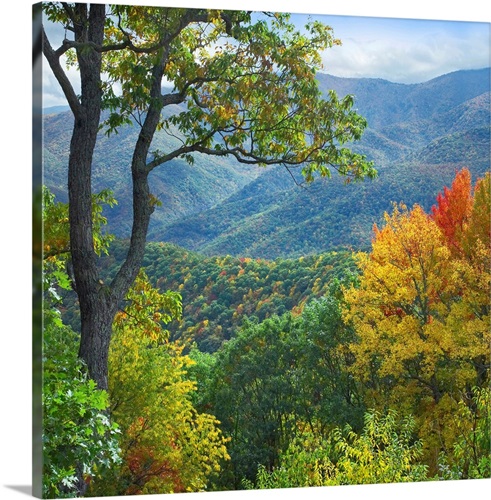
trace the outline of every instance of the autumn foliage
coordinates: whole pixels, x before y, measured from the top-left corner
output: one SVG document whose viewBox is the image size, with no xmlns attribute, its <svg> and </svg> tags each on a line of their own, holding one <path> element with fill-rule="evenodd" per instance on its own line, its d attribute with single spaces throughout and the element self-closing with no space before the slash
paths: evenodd
<svg viewBox="0 0 491 500">
<path fill-rule="evenodd" d="M 471 177 L 470 171 L 464 167 L 456 176 L 452 184 L 451 188 L 445 187 L 443 193 L 439 193 L 437 199 L 437 204 L 433 206 L 431 210 L 433 218 L 442 232 L 449 248 L 454 252 L 462 249 L 462 237 L 466 226 L 471 215 L 473 204 Z"/>
<path fill-rule="evenodd" d="M 163 493 L 231 489 L 292 487 L 490 477 L 491 470 L 490 419 L 490 203 L 491 177 L 488 173 L 473 184 L 467 169 L 458 172 L 453 183 L 440 194 L 429 213 L 420 206 L 395 205 L 381 225 L 375 225 L 371 251 L 354 255 L 359 274 L 345 263 L 345 255 L 327 254 L 271 263 L 245 258 L 220 257 L 204 260 L 190 253 L 177 260 L 178 248 L 151 243 L 146 271 L 153 274 L 154 281 L 142 270 L 115 317 L 109 357 L 109 391 L 97 391 L 94 381 L 72 377 L 62 398 L 59 391 L 62 369 L 78 370 L 73 332 L 63 326 L 58 311 L 61 289 L 67 291 L 71 286 L 60 253 L 47 256 L 45 285 L 51 306 L 45 313 L 46 359 L 44 377 L 46 427 L 52 439 L 44 439 L 46 490 L 50 494 L 69 494 L 82 489 L 94 496 Z M 231 337 L 210 354 L 199 349 L 199 332 L 226 324 L 223 305 L 247 319 L 240 328 L 231 324 Z M 193 328 L 194 344 L 173 336 L 171 326 L 181 321 L 190 305 L 203 314 Z M 166 252 L 170 268 L 181 269 L 182 287 L 165 281 L 158 256 Z M 45 215 L 63 224 L 64 207 L 46 193 Z M 52 229 L 45 241 L 45 250 L 63 248 L 63 230 Z M 266 308 L 274 313 L 265 319 L 253 315 Z M 308 289 L 319 298 L 304 298 Z M 59 414 L 75 416 L 60 422 Z M 105 241 L 96 233 L 95 246 Z M 94 434 L 108 439 L 91 440 Z"/>
<path fill-rule="evenodd" d="M 112 480 L 107 479 L 96 494 L 142 494 L 172 492 L 199 491 L 205 489 L 208 477 L 220 471 L 220 460 L 227 459 L 226 442 L 218 427 L 218 421 L 211 415 L 197 412 L 192 404 L 191 395 L 196 389 L 196 385 L 186 377 L 187 369 L 194 362 L 183 353 L 184 346 L 169 341 L 165 325 L 173 318 L 179 317 L 181 312 L 181 300 L 179 294 L 173 292 L 159 293 L 148 281 L 146 275 L 142 272 L 127 296 L 126 307 L 116 316 L 109 360 L 109 391 L 112 407 L 112 414 L 121 427 L 123 435 L 121 446 L 123 466 L 114 471 Z"/>
<path fill-rule="evenodd" d="M 352 287 L 345 292 L 348 307 L 345 313 L 345 320 L 354 324 L 358 340 L 350 346 L 356 358 L 352 371 L 366 383 L 368 398 L 379 407 L 396 406 L 418 416 L 419 433 L 426 445 L 426 458 L 436 472 L 438 455 L 442 448 L 449 450 L 457 437 L 456 422 L 459 403 L 472 392 L 472 388 L 489 385 L 490 347 L 489 314 L 490 267 L 489 202 L 489 174 L 477 181 L 473 190 L 469 171 L 465 168 L 456 175 L 453 185 L 441 194 L 429 215 L 417 204 L 411 211 L 403 205 L 394 207 L 393 214 L 385 214 L 385 226 L 380 229 L 375 225 L 371 254 L 359 254 L 358 261 L 362 274 L 359 288 Z"/>
</svg>

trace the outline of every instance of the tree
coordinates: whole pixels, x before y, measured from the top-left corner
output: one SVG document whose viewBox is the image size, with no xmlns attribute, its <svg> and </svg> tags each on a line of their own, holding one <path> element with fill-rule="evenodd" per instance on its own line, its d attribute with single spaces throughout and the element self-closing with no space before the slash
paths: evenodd
<svg viewBox="0 0 491 500">
<path fill-rule="evenodd" d="M 421 387 L 437 402 L 441 399 L 444 383 L 436 375 L 437 369 L 449 348 L 443 341 L 441 327 L 453 299 L 457 292 L 456 284 L 448 279 L 451 266 L 450 252 L 443 242 L 443 237 L 438 227 L 418 205 L 410 212 L 404 205 L 401 209 L 395 207 L 392 215 L 385 214 L 386 225 L 381 229 L 376 228 L 371 254 L 358 254 L 359 264 L 362 274 L 359 287 L 351 287 L 345 294 L 346 303 L 345 320 L 352 322 L 358 337 L 357 341 L 352 344 L 352 351 L 356 358 L 353 368 L 367 383 L 375 373 L 379 381 L 385 380 L 388 385 L 402 379 L 407 386 L 414 385 Z M 374 386 L 375 391 L 379 392 L 382 387 Z"/>
<path fill-rule="evenodd" d="M 221 477 L 222 487 L 233 489 L 240 487 L 242 478 L 254 479 L 258 464 L 262 464 L 269 470 L 276 465 L 279 453 L 286 448 L 295 425 L 295 415 L 303 410 L 304 399 L 300 395 L 302 390 L 298 383 L 297 368 L 298 352 L 294 351 L 295 322 L 289 313 L 281 317 L 274 316 L 258 324 L 246 323 L 236 336 L 226 343 L 216 355 L 213 375 L 209 382 L 210 411 L 220 420 L 222 430 L 231 440 L 228 448 L 231 460 Z"/>
<path fill-rule="evenodd" d="M 196 384 L 188 379 L 186 372 L 193 361 L 183 353 L 184 346 L 168 341 L 169 332 L 163 328 L 172 318 L 179 317 L 181 310 L 180 296 L 175 292 L 161 293 L 150 285 L 145 273 L 141 272 L 127 295 L 127 306 L 116 315 L 109 356 L 109 397 L 111 404 L 111 413 L 121 430 L 122 467 L 115 467 L 99 481 L 95 480 L 91 493 L 97 496 L 135 494 L 166 493 L 205 490 L 210 476 L 220 471 L 220 461 L 227 459 L 226 440 L 220 432 L 216 418 L 211 415 L 197 411 L 191 403 Z"/>
<path fill-rule="evenodd" d="M 386 224 L 382 229 L 376 227 L 370 254 L 359 254 L 359 263 L 362 273 L 359 286 L 345 290 L 346 308 L 344 318 L 353 325 L 357 337 L 350 347 L 356 359 L 352 366 L 353 372 L 365 382 L 372 405 L 394 405 L 417 418 L 420 435 L 424 437 L 426 457 L 436 473 L 439 449 L 450 449 L 459 434 L 455 417 L 459 410 L 459 401 L 472 401 L 473 387 L 485 387 L 489 382 L 490 363 L 489 296 L 491 277 L 489 269 L 490 248 L 489 225 L 484 219 L 489 212 L 489 174 L 477 181 L 473 196 L 466 171 L 458 174 L 451 188 L 438 198 L 438 205 L 429 216 L 418 204 L 411 210 L 395 207 L 393 213 L 385 216 Z"/>
<path fill-rule="evenodd" d="M 343 322 L 343 301 L 342 286 L 356 282 L 356 277 L 348 272 L 342 281 L 334 279 L 330 284 L 326 295 L 307 304 L 302 313 L 299 323 L 300 336 L 295 346 L 298 358 L 297 364 L 300 374 L 299 399 L 304 398 L 305 417 L 306 421 L 314 421 L 318 423 L 321 432 L 335 425 L 349 424 L 357 429 L 361 427 L 364 408 L 360 382 L 352 376 L 349 369 L 355 358 L 349 348 L 355 336 L 352 326 Z"/>
<path fill-rule="evenodd" d="M 446 323 L 452 327 L 454 337 L 458 340 L 461 353 L 473 364 L 476 375 L 475 385 L 484 386 L 489 380 L 489 372 L 491 364 L 491 354 L 489 350 L 489 328 L 491 277 L 490 266 L 491 256 L 491 175 L 488 171 L 484 177 L 477 180 L 472 191 L 470 175 L 464 168 L 456 177 L 450 190 L 444 190 L 449 203 L 443 206 L 445 212 L 443 216 L 438 217 L 439 211 L 433 210 L 434 218 L 444 234 L 448 245 L 454 256 L 456 273 L 453 278 L 460 283 L 459 299 L 453 304 Z"/>
<path fill-rule="evenodd" d="M 470 171 L 464 167 L 456 176 L 452 184 L 451 188 L 444 187 L 444 192 L 437 195 L 437 205 L 432 206 L 432 217 L 435 221 L 442 231 L 449 247 L 454 252 L 461 251 L 461 242 L 464 229 L 472 210 L 473 203 L 471 177 Z"/>
<path fill-rule="evenodd" d="M 43 8 L 48 20 L 64 27 L 67 35 L 59 48 L 54 50 L 43 28 L 43 53 L 66 98 L 74 118 L 68 166 L 70 249 L 81 316 L 81 337 L 79 355 L 87 364 L 91 376 L 101 388 L 107 388 L 107 362 L 112 322 L 118 306 L 137 276 L 143 257 L 149 220 L 158 200 L 150 192 L 148 176 L 156 167 L 181 156 L 192 162 L 192 155 L 198 153 L 220 156 L 231 155 L 241 163 L 256 165 L 283 165 L 287 170 L 299 166 L 308 182 L 317 174 L 327 176 L 333 168 L 349 180 L 375 176 L 375 171 L 363 156 L 353 153 L 344 146 L 347 142 L 360 139 L 367 122 L 352 110 L 353 96 L 338 99 L 334 91 L 323 97 L 316 84 L 315 73 L 320 67 L 320 51 L 339 43 L 333 36 L 330 28 L 318 22 L 310 22 L 304 35 L 295 30 L 284 14 L 254 15 L 250 12 L 72 3 L 44 3 Z M 125 261 L 113 278 L 106 284 L 102 284 L 93 245 L 91 206 L 92 159 L 103 109 L 108 113 L 105 123 L 107 133 L 115 133 L 121 125 L 132 122 L 140 128 L 131 163 L 133 189 L 133 218 L 130 247 Z M 176 129 L 186 138 L 167 151 L 151 151 L 153 135 L 159 127 L 173 136 Z M 78 96 L 60 63 L 63 56 L 79 69 L 81 90 Z M 164 79 L 172 85 L 171 92 L 163 88 Z"/>
<path fill-rule="evenodd" d="M 473 388 L 473 393 L 470 401 L 460 401 L 458 412 L 455 419 L 455 425 L 458 430 L 458 436 L 452 447 L 447 454 L 442 453 L 439 463 L 441 474 L 445 479 L 474 479 L 491 477 L 491 415 L 490 411 L 491 399 L 491 390 L 489 386 L 482 388 Z"/>
<path fill-rule="evenodd" d="M 340 283 L 334 280 L 329 289 L 330 295 L 322 300 L 313 300 L 304 310 L 300 317 L 288 312 L 281 317 L 273 316 L 260 323 L 246 322 L 233 338 L 224 344 L 214 357 L 213 372 L 206 380 L 202 392 L 206 397 L 199 402 L 216 415 L 225 434 L 231 438 L 229 449 L 231 460 L 225 472 L 230 472 L 229 486 L 237 488 L 243 479 L 254 481 L 259 463 L 269 471 L 278 466 L 278 460 L 296 434 L 299 421 L 314 432 L 323 433 L 337 425 L 343 425 L 349 422 L 358 428 L 362 427 L 363 405 L 358 390 L 359 386 L 347 370 L 353 357 L 346 347 L 353 336 L 353 330 L 342 323 Z M 223 473 L 222 480 L 229 479 Z"/>
</svg>

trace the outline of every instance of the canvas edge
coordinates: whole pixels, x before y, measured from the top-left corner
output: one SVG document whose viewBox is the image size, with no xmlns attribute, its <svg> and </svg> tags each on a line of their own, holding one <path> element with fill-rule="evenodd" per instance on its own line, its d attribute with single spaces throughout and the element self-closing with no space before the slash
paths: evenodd
<svg viewBox="0 0 491 500">
<path fill-rule="evenodd" d="M 42 33 L 41 29 L 42 19 L 41 3 L 35 3 L 32 7 L 32 137 L 32 262 L 32 288 L 33 292 L 32 303 L 32 426 L 32 495 L 41 499 L 42 493 L 43 448 L 42 443 L 42 174 L 42 56 Z"/>
</svg>

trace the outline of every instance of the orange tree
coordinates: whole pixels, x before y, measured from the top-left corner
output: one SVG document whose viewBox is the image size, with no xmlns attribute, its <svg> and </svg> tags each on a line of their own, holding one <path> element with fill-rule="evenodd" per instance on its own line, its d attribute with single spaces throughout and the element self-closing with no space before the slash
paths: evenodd
<svg viewBox="0 0 491 500">
<path fill-rule="evenodd" d="M 473 194 L 465 171 L 458 174 L 451 189 L 446 189 L 429 216 L 419 205 L 410 210 L 403 206 L 395 207 L 392 214 L 385 214 L 385 226 L 381 229 L 375 226 L 371 253 L 357 256 L 362 274 L 359 287 L 345 290 L 346 307 L 343 317 L 355 327 L 357 339 L 351 346 L 355 359 L 352 369 L 365 383 L 367 388 L 367 406 L 394 406 L 416 415 L 421 436 L 426 446 L 426 456 L 435 471 L 440 450 L 449 451 L 456 437 L 459 401 L 472 399 L 472 389 L 489 383 L 490 354 L 489 311 L 490 272 L 489 267 L 489 197 L 489 174 L 477 181 Z"/>
</svg>

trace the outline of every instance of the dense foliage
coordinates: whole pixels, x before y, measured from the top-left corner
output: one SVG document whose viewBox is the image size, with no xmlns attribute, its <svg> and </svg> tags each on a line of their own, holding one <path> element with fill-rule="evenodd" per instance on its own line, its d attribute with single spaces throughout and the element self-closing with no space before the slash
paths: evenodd
<svg viewBox="0 0 491 500">
<path fill-rule="evenodd" d="M 106 473 L 119 462 L 119 427 L 109 419 L 107 412 L 109 401 L 106 393 L 97 389 L 94 381 L 88 378 L 85 367 L 77 356 L 77 334 L 62 323 L 55 310 L 48 310 L 44 316 L 43 349 L 43 496 L 47 498 L 60 497 L 74 497 L 86 488 L 85 480 Z"/>
<path fill-rule="evenodd" d="M 171 244 L 161 243 L 148 243 L 143 265 L 151 282 L 162 291 L 169 290 L 179 291 L 183 299 L 183 310 L 181 320 L 171 322 L 167 327 L 171 333 L 171 338 L 196 342 L 202 351 L 215 352 L 225 340 L 229 340 L 245 319 L 261 321 L 275 314 L 280 315 L 288 311 L 299 314 L 310 299 L 325 295 L 331 283 L 348 273 L 357 271 L 350 252 L 346 250 L 302 257 L 295 259 L 279 259 L 271 261 L 262 259 L 236 258 L 230 256 L 206 257 Z M 110 275 L 120 264 L 127 249 L 127 243 L 116 239 L 111 245 L 110 256 L 104 259 L 103 266 Z M 77 325 L 76 310 L 69 298 L 66 302 L 72 304 L 64 316 L 76 329 Z"/>
<path fill-rule="evenodd" d="M 56 203 L 52 194 L 45 188 L 43 194 L 43 219 L 46 229 L 44 235 L 43 296 L 42 384 L 43 497 L 75 497 L 86 491 L 90 479 L 103 475 L 120 462 L 119 436 L 120 432 L 119 426 L 112 420 L 108 411 L 110 405 L 107 392 L 98 389 L 95 383 L 88 375 L 86 366 L 78 356 L 78 334 L 62 322 L 60 310 L 64 307 L 59 293 L 71 289 L 71 280 L 66 271 L 68 244 L 67 205 Z M 99 252 L 103 252 L 109 241 L 99 231 L 105 220 L 101 217 L 101 204 L 109 198 L 105 194 L 94 197 L 93 215 L 99 230 L 94 241 Z"/>
<path fill-rule="evenodd" d="M 122 467 L 113 469 L 100 484 L 96 483 L 92 493 L 118 495 L 144 493 L 163 493 L 206 490 L 208 476 L 220 472 L 220 460 L 227 459 L 226 442 L 217 426 L 218 422 L 213 416 L 196 411 L 192 403 L 191 395 L 196 389 L 195 384 L 184 376 L 192 360 L 181 353 L 184 347 L 168 341 L 168 332 L 162 327 L 174 317 L 179 316 L 181 311 L 180 296 L 174 292 L 160 293 L 149 284 L 145 275 L 141 274 L 127 297 L 128 305 L 115 319 L 114 330 L 110 353 L 110 378 L 108 391 L 111 404 L 111 413 L 121 428 Z"/>
<path fill-rule="evenodd" d="M 490 305 L 489 301 L 490 279 L 490 174 L 478 180 L 472 191 L 469 172 L 465 170 L 458 173 L 451 187 L 439 196 L 430 216 L 417 206 L 410 210 L 403 206 L 386 215 L 386 225 L 381 229 L 375 226 L 375 237 L 370 254 L 360 254 L 358 259 L 362 274 L 359 287 L 346 290 L 347 307 L 344 318 L 355 327 L 357 339 L 350 347 L 356 359 L 352 368 L 354 374 L 366 382 L 373 405 L 383 407 L 395 405 L 416 416 L 420 435 L 425 443 L 425 458 L 435 473 L 441 447 L 449 451 L 457 436 L 456 423 L 460 401 L 471 401 L 474 387 L 486 387 L 489 383 L 490 357 Z"/>
<path fill-rule="evenodd" d="M 205 257 L 168 244 L 149 243 L 145 261 L 146 266 L 127 295 L 113 324 L 108 391 L 99 391 L 76 355 L 77 334 L 61 322 L 61 294 L 71 286 L 63 252 L 45 258 L 44 415 L 45 495 L 71 496 L 293 487 L 477 478 L 491 476 L 489 289 L 491 180 L 489 173 L 473 182 L 469 171 L 463 168 L 436 198 L 431 212 L 395 204 L 382 226 L 375 224 L 371 251 L 352 255 L 346 252 L 275 261 L 227 257 Z M 47 234 L 46 249 L 62 248 L 65 207 L 45 191 L 45 217 L 54 227 Z M 118 266 L 125 242 L 97 237 L 105 267 Z M 94 198 L 96 207 L 111 197 Z M 268 315 L 259 313 L 268 304 Z"/>
<path fill-rule="evenodd" d="M 422 443 L 413 439 L 414 421 L 411 417 L 400 419 L 395 411 L 389 410 L 384 416 L 374 411 L 365 413 L 363 430 L 359 435 L 347 424 L 343 429 L 335 428 L 326 436 L 319 432 L 308 430 L 301 430 L 290 443 L 289 447 L 281 457 L 279 466 L 269 471 L 262 465 L 258 468 L 256 488 L 275 488 L 388 483 L 428 480 L 427 466 L 418 463 L 421 453 Z M 253 483 L 246 480 L 245 484 L 250 490 L 254 487 Z"/>
<path fill-rule="evenodd" d="M 224 433 L 231 438 L 229 449 L 231 459 L 216 485 L 218 489 L 411 481 L 456 478 L 489 477 L 489 380 L 490 360 L 489 345 L 490 177 L 488 173 L 472 186 L 469 171 L 463 168 L 436 201 L 430 214 L 419 207 L 395 206 L 382 227 L 375 226 L 371 252 L 356 254 L 361 275 L 345 273 L 342 282 L 332 281 L 321 298 L 309 301 L 299 315 L 288 313 L 259 322 L 248 322 L 212 356 L 195 351 L 191 354 L 200 366 L 191 373 L 202 380 L 198 404 L 218 416 Z"/>
<path fill-rule="evenodd" d="M 60 311 L 63 307 L 61 293 L 71 288 L 73 279 L 65 272 L 69 264 L 66 248 L 66 205 L 55 201 L 53 195 L 44 189 L 43 221 L 51 227 L 45 232 L 43 339 L 42 387 L 43 395 L 43 497 L 76 497 L 81 495 L 118 494 L 205 490 L 208 477 L 220 471 L 220 460 L 228 458 L 225 442 L 214 416 L 196 411 L 191 394 L 196 390 L 196 385 L 185 377 L 187 367 L 194 362 L 182 354 L 183 346 L 168 341 L 168 332 L 163 326 L 181 314 L 181 299 L 177 292 L 160 293 L 150 285 L 143 272 L 129 292 L 114 323 L 114 335 L 111 352 L 111 383 L 108 391 L 101 390 L 89 375 L 85 365 L 77 354 L 79 334 L 63 323 Z M 94 246 L 103 254 L 111 238 L 101 232 L 105 220 L 100 218 L 101 204 L 111 198 L 107 193 L 94 198 Z"/>
<path fill-rule="evenodd" d="M 343 348 L 353 337 L 353 331 L 342 323 L 340 303 L 335 292 L 340 286 L 336 283 L 331 289 L 328 297 L 314 301 L 305 308 L 300 317 L 287 313 L 280 317 L 274 316 L 260 323 L 246 323 L 234 338 L 225 344 L 216 355 L 212 369 L 203 381 L 201 405 L 209 408 L 222 423 L 222 429 L 231 439 L 229 450 L 232 459 L 221 478 L 220 486 L 239 487 L 244 479 L 253 480 L 259 463 L 270 470 L 278 466 L 279 457 L 288 448 L 300 422 L 313 431 L 323 432 L 335 425 L 343 425 L 348 422 L 359 429 L 361 425 L 364 404 L 361 398 L 359 385 L 347 375 L 346 369 L 352 362 L 352 356 Z"/>
</svg>

